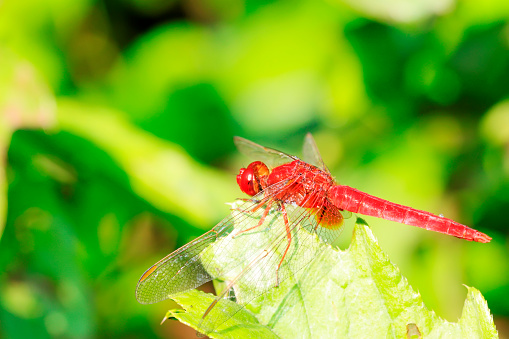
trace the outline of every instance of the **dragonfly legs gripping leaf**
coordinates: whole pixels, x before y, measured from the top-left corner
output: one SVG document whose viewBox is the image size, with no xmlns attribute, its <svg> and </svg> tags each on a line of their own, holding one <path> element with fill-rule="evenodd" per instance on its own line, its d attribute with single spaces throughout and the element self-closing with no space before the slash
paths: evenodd
<svg viewBox="0 0 509 339">
<path fill-rule="evenodd" d="M 287 238 L 287 245 L 280 262 L 276 270 L 276 287 L 280 286 L 279 285 L 279 270 L 281 266 L 290 247 L 292 239 L 291 235 L 291 231 L 287 214 L 286 210 L 283 204 L 280 204 L 284 221 Z"/>
<path fill-rule="evenodd" d="M 292 239 L 290 225 L 288 218 L 287 212 L 283 204 L 278 203 L 278 208 L 281 212 L 283 217 L 286 233 L 287 240 L 287 244 L 285 250 L 279 263 L 276 270 L 276 283 L 275 287 L 279 287 L 279 270 L 284 261 L 284 260 L 289 249 L 290 248 Z M 249 212 L 253 212 L 259 209 L 267 200 L 267 205 L 257 225 L 244 230 L 239 231 L 235 234 L 234 238 L 239 235 L 247 232 L 257 228 L 263 225 L 269 212 L 274 202 L 273 198 L 268 199 L 263 199 Z"/>
<path fill-rule="evenodd" d="M 284 260 L 289 249 L 290 248 L 292 239 L 290 225 L 288 218 L 287 212 L 283 204 L 278 203 L 278 208 L 281 212 L 283 217 L 286 233 L 287 240 L 287 244 L 281 259 L 276 269 L 276 283 L 275 287 L 279 287 L 279 270 L 284 261 Z M 257 210 L 266 203 L 267 204 L 262 215 L 258 224 L 254 226 L 244 230 L 237 232 L 233 238 L 239 235 L 250 231 L 259 227 L 263 225 L 274 202 L 274 198 L 264 198 L 249 212 L 253 212 Z"/>
</svg>

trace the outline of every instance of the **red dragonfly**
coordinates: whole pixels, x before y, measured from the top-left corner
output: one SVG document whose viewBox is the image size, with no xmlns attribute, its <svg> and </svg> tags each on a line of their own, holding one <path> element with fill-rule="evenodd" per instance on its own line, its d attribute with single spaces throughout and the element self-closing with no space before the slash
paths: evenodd
<svg viewBox="0 0 509 339">
<path fill-rule="evenodd" d="M 333 244 L 340 234 L 343 222 L 352 212 L 398 222 L 458 237 L 466 240 L 487 243 L 492 239 L 487 235 L 447 218 L 391 202 L 365 193 L 351 187 L 337 184 L 323 162 L 313 138 L 309 133 L 304 142 L 303 157 L 306 161 L 273 149 L 265 147 L 239 137 L 234 139 L 237 148 L 243 153 L 258 159 L 239 171 L 236 179 L 240 189 L 251 197 L 234 206 L 230 215 L 208 232 L 165 257 L 151 267 L 141 276 L 136 289 L 137 301 L 145 304 L 158 302 L 195 288 L 213 279 L 222 278 L 227 282 L 226 287 L 204 313 L 198 329 L 204 333 L 210 333 L 247 304 L 300 271 L 316 257 L 316 252 L 324 248 L 323 243 Z M 222 298 L 234 299 L 236 303 L 219 303 Z M 238 287 L 243 285 L 250 285 L 246 290 Z"/>
</svg>

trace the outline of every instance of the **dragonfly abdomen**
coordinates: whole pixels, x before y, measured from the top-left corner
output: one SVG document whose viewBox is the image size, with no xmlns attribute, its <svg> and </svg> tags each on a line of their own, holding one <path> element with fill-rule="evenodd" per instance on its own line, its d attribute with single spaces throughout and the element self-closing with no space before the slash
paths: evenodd
<svg viewBox="0 0 509 339">
<path fill-rule="evenodd" d="M 355 213 L 381 218 L 387 220 L 394 221 L 408 225 L 420 227 L 425 229 L 455 236 L 463 239 L 485 243 L 490 241 L 492 237 L 447 218 L 441 217 L 428 212 L 397 204 L 368 194 L 348 186 L 340 185 L 336 185 L 329 190 L 329 198 L 336 207 Z"/>
</svg>

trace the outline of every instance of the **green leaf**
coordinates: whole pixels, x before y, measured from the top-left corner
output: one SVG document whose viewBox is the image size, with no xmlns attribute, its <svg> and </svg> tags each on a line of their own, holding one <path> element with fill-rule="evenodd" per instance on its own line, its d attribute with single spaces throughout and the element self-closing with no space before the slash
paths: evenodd
<svg viewBox="0 0 509 339">
<path fill-rule="evenodd" d="M 472 287 L 467 286 L 468 292 L 467 296 L 461 317 L 458 322 L 462 330 L 462 338 L 475 338 L 477 333 L 482 333 L 484 338 L 498 338 L 498 334 L 493 323 L 493 318 L 490 313 L 488 306 L 484 298 L 478 290 Z"/>
<path fill-rule="evenodd" d="M 357 219 L 352 243 L 346 251 L 337 250 L 315 238 L 312 244 L 308 241 L 302 254 L 318 256 L 308 266 L 266 293 L 252 300 L 246 308 L 240 308 L 237 304 L 225 299 L 220 300 L 206 317 L 218 317 L 218 324 L 224 322 L 208 335 L 213 338 L 326 338 L 330 337 L 339 338 L 405 338 L 409 337 L 442 338 L 498 338 L 497 333 L 486 302 L 477 289 L 469 287 L 462 316 L 457 323 L 448 322 L 426 308 L 419 294 L 415 292 L 379 246 L 370 229 L 362 219 Z M 171 316 L 196 329 L 200 328 L 203 314 L 214 299 L 213 295 L 192 291 L 171 297 L 187 311 L 171 312 Z M 233 254 L 230 249 L 224 251 L 234 255 L 235 259 L 243 258 L 240 249 L 253 245 L 251 236 L 239 236 L 234 240 L 239 251 Z M 234 287 L 236 297 L 249 294 L 254 285 L 241 280 Z M 273 229 L 255 233 L 259 242 L 261 233 L 269 236 Z M 212 244 L 210 250 L 217 251 L 221 241 Z M 299 243 L 295 238 L 291 243 Z M 220 267 L 209 267 L 213 270 Z"/>
<path fill-rule="evenodd" d="M 215 338 L 265 338 L 270 339 L 279 337 L 269 328 L 259 323 L 255 315 L 243 308 L 233 316 L 228 319 L 224 318 L 225 322 L 219 327 L 220 333 L 209 333 L 208 336 Z M 197 329 L 201 321 L 201 318 L 207 308 L 214 300 L 214 296 L 197 290 L 193 290 L 174 298 L 180 305 L 185 307 L 186 312 L 181 312 L 181 310 L 172 310 L 168 312 L 173 317 L 190 326 Z M 231 308 L 232 311 L 236 310 L 236 305 L 232 302 L 222 299 L 221 304 L 222 309 L 226 309 Z"/>
</svg>

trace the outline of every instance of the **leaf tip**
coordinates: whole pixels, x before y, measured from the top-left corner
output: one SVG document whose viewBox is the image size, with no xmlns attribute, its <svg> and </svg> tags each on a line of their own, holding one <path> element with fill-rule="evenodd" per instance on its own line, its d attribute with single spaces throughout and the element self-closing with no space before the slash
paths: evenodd
<svg viewBox="0 0 509 339">
<path fill-rule="evenodd" d="M 363 218 L 357 217 L 356 222 L 356 224 L 365 226 L 369 226 L 368 224 Z"/>
</svg>

